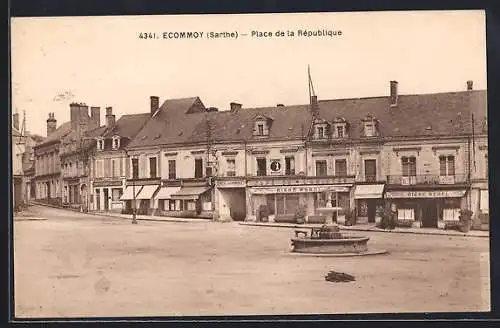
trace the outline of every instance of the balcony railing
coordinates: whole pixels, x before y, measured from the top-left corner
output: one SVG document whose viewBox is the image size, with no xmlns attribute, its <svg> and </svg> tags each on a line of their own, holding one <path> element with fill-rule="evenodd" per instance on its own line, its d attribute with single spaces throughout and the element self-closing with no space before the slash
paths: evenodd
<svg viewBox="0 0 500 328">
<path fill-rule="evenodd" d="M 467 182 L 467 174 L 456 174 L 454 175 L 448 175 L 444 176 L 438 175 L 417 175 L 413 176 L 391 175 L 387 176 L 387 183 L 394 185 L 424 185 L 429 184 L 436 185 L 434 184 L 445 185 L 463 183 Z"/>
</svg>

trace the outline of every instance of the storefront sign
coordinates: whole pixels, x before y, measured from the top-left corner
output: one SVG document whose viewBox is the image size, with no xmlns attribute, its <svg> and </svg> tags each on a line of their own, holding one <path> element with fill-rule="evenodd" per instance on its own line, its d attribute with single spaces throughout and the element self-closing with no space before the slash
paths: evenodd
<svg viewBox="0 0 500 328">
<path fill-rule="evenodd" d="M 246 187 L 246 185 L 245 181 L 241 180 L 219 180 L 217 181 L 216 182 L 216 186 L 219 188 L 242 188 Z"/>
<path fill-rule="evenodd" d="M 122 181 L 94 181 L 93 186 L 96 187 L 101 187 L 122 186 Z"/>
<path fill-rule="evenodd" d="M 340 177 L 318 178 L 296 178 L 298 177 L 290 178 L 286 178 L 276 177 L 272 179 L 261 178 L 257 180 L 248 180 L 248 186 L 291 186 L 314 185 L 318 185 L 351 184 L 354 182 L 354 176 L 348 176 L 346 177 Z"/>
<path fill-rule="evenodd" d="M 285 187 L 271 187 L 255 188 L 251 188 L 250 191 L 253 194 L 273 194 L 294 193 L 307 193 L 328 192 L 326 191 L 335 192 L 349 192 L 349 188 L 340 186 L 287 186 Z"/>
<path fill-rule="evenodd" d="M 465 190 L 445 190 L 441 191 L 386 191 L 386 198 L 459 198 L 465 196 Z"/>
</svg>

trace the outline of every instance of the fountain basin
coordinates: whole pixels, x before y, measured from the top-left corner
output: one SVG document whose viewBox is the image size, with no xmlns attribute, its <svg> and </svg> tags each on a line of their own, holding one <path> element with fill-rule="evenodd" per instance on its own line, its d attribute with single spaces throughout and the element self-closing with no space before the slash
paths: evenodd
<svg viewBox="0 0 500 328">
<path fill-rule="evenodd" d="M 293 249 L 292 252 L 302 253 L 325 254 L 333 254 L 356 253 L 368 252 L 367 243 L 370 237 L 341 237 L 343 238 L 329 239 L 294 238 L 291 239 Z"/>
</svg>

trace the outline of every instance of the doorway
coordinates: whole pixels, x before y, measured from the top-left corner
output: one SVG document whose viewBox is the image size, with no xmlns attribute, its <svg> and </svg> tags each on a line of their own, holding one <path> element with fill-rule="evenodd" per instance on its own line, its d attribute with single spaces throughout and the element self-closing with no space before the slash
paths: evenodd
<svg viewBox="0 0 500 328">
<path fill-rule="evenodd" d="M 108 189 L 106 188 L 103 189 L 104 203 L 104 210 L 107 211 L 109 210 L 109 204 L 108 200 L 109 196 L 108 193 Z"/>
<path fill-rule="evenodd" d="M 376 200 L 370 199 L 368 199 L 367 202 L 367 212 L 368 222 L 370 223 L 374 223 L 376 222 L 375 218 L 376 214 Z"/>
<path fill-rule="evenodd" d="M 96 210 L 100 211 L 101 210 L 101 206 L 100 199 L 101 201 L 100 193 L 100 189 L 96 189 Z"/>
<path fill-rule="evenodd" d="M 437 228 L 438 215 L 437 210 L 437 206 L 435 202 L 431 200 L 425 200 L 420 203 L 421 209 L 421 217 L 422 227 L 427 228 Z"/>
</svg>

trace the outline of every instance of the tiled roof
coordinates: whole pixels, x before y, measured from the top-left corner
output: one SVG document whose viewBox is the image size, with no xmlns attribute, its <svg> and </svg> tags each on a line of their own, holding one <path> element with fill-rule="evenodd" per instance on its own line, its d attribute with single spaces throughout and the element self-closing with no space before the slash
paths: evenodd
<svg viewBox="0 0 500 328">
<path fill-rule="evenodd" d="M 338 117 L 344 117 L 351 125 L 350 138 L 359 138 L 362 126 L 361 121 L 366 115 L 370 115 L 378 120 L 380 135 L 386 137 L 417 136 L 433 136 L 458 135 L 471 132 L 472 113 L 474 113 L 475 125 L 475 133 L 481 133 L 483 129 L 483 123 L 487 117 L 486 102 L 486 90 L 412 95 L 398 95 L 398 105 L 390 108 L 389 97 L 381 97 L 319 101 L 320 117 L 330 121 Z"/>
<path fill-rule="evenodd" d="M 360 138 L 362 129 L 362 121 L 368 114 L 378 120 L 380 134 L 385 137 L 457 135 L 471 132 L 471 112 L 475 114 L 475 133 L 482 133 L 486 116 L 486 90 L 412 95 L 399 95 L 397 107 L 390 107 L 389 97 L 379 97 L 325 100 L 319 101 L 319 117 L 330 122 L 338 118 L 344 118 L 350 125 L 350 138 Z M 234 112 L 225 111 L 185 114 L 191 102 L 184 100 L 183 105 L 179 105 L 169 112 L 172 107 L 159 111 L 136 136 L 129 146 L 134 147 L 203 142 L 207 141 L 207 119 L 211 128 L 211 140 L 215 142 L 246 141 L 259 140 L 253 136 L 254 120 L 259 115 L 269 117 L 271 124 L 269 137 L 260 140 L 286 140 L 304 137 L 307 133 L 312 119 L 309 105 L 301 105 L 255 108 L 242 108 Z"/>
<path fill-rule="evenodd" d="M 141 114 L 134 114 L 124 115 L 120 117 L 117 121 L 115 125 L 111 130 L 106 132 L 102 137 L 110 137 L 116 135 L 127 138 L 133 138 L 142 128 L 146 122 L 150 117 L 150 113 L 143 113 Z"/>
<path fill-rule="evenodd" d="M 57 141 L 69 134 L 71 131 L 71 123 L 69 122 L 65 122 L 60 126 L 42 142 L 35 147 L 39 148 L 44 146 L 44 145 L 52 142 Z"/>
</svg>

